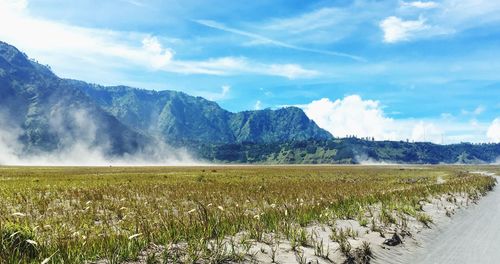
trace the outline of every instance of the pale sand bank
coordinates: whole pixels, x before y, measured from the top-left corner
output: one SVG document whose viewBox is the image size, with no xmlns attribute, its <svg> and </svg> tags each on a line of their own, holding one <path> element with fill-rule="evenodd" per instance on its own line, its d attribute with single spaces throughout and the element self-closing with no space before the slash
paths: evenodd
<svg viewBox="0 0 500 264">
<path fill-rule="evenodd" d="M 454 263 L 500 263 L 500 191 L 497 186 L 493 191 L 489 193 L 478 202 L 478 204 L 474 204 L 465 210 L 458 210 L 456 214 L 451 218 L 445 217 L 436 217 L 436 225 L 432 229 L 424 230 L 415 236 L 415 242 L 407 243 L 403 246 L 394 248 L 390 251 L 386 250 L 376 250 L 377 258 L 374 263 L 437 263 L 441 264 Z M 488 176 L 494 176 L 494 174 L 486 172 L 478 172 Z"/>
<path fill-rule="evenodd" d="M 422 202 L 423 211 L 432 218 L 433 223 L 428 226 L 410 215 L 396 216 L 398 225 L 392 224 L 384 226 L 376 222 L 375 229 L 371 221 L 362 225 L 357 220 L 337 220 L 329 224 L 319 224 L 311 225 L 303 229 L 304 243 L 300 244 L 271 234 L 266 234 L 261 241 L 247 240 L 245 233 L 241 233 L 237 236 L 228 238 L 222 245 L 224 251 L 239 252 L 242 256 L 242 262 L 247 263 L 429 263 L 499 263 L 500 257 L 500 191 L 496 188 L 479 200 L 471 199 L 465 193 L 443 195 L 432 199 L 428 202 Z M 140 256 L 138 261 L 127 263 L 146 263 L 147 255 L 154 253 L 160 255 L 165 251 L 165 247 L 152 245 L 149 249 Z M 403 240 L 400 245 L 390 246 L 383 243 L 396 234 Z M 347 239 L 348 249 L 343 248 L 339 242 L 338 237 L 332 236 L 334 232 L 342 233 Z M 374 205 L 371 211 L 373 215 L 366 215 L 367 219 L 377 219 L 380 212 L 380 206 Z M 368 243 L 373 256 L 369 259 L 363 259 L 363 245 Z M 183 251 L 183 244 L 173 245 L 168 251 L 174 252 L 178 250 Z M 440 177 L 437 183 L 441 185 L 445 181 Z M 489 176 L 494 174 L 483 172 L 476 172 Z"/>
</svg>

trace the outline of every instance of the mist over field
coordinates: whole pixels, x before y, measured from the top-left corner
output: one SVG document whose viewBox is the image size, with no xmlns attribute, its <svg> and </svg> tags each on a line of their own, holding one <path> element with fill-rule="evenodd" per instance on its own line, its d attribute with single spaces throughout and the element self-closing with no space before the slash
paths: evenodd
<svg viewBox="0 0 500 264">
<path fill-rule="evenodd" d="M 355 160 L 358 164 L 363 165 L 396 165 L 399 163 L 389 160 L 377 160 L 368 156 L 369 155 L 363 154 L 365 155 L 359 155 L 355 156 Z"/>
<path fill-rule="evenodd" d="M 34 151 L 27 151 L 25 144 L 22 140 L 24 131 L 14 122 L 6 118 L 4 114 L 0 112 L 0 165 L 72 166 L 86 166 L 131 165 L 194 165 L 202 163 L 192 158 L 188 151 L 182 148 L 174 148 L 169 146 L 160 139 L 155 139 L 134 153 L 123 153 L 119 155 L 112 155 L 108 138 L 97 135 L 97 125 L 85 110 L 74 110 L 67 114 L 72 120 L 71 126 L 65 125 L 63 116 L 56 112 L 51 113 L 49 130 L 59 139 L 57 148 L 49 151 L 38 150 Z"/>
</svg>

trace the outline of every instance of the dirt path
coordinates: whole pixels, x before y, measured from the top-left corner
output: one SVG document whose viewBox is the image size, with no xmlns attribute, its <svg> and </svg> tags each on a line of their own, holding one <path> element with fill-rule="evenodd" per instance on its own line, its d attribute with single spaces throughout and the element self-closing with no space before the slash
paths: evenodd
<svg viewBox="0 0 500 264">
<path fill-rule="evenodd" d="M 415 243 L 409 243 L 405 246 L 388 250 L 382 250 L 378 252 L 376 263 L 437 263 L 442 264 L 451 263 L 455 264 L 460 263 L 500 263 L 500 188 L 496 187 L 494 190 L 480 200 L 478 204 L 464 210 L 460 210 L 456 215 L 449 219 L 443 218 L 436 221 L 437 225 L 430 230 L 423 232 L 415 237 Z"/>
</svg>

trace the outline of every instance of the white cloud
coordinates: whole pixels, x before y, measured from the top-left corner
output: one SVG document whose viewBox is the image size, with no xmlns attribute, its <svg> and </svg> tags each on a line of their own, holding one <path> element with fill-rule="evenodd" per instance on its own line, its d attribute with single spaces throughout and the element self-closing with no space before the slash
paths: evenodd
<svg viewBox="0 0 500 264">
<path fill-rule="evenodd" d="M 489 127 L 487 133 L 487 137 L 491 142 L 500 143 L 500 118 L 495 118 Z"/>
<path fill-rule="evenodd" d="M 310 10 L 307 7 L 304 12 L 290 16 L 280 17 L 275 16 L 259 25 L 254 26 L 254 31 L 262 32 L 267 35 L 280 39 L 298 46 L 313 45 L 319 47 L 331 46 L 335 43 L 344 39 L 352 37 L 357 38 L 367 36 L 367 22 L 378 21 L 385 17 L 388 11 L 394 7 L 393 1 L 376 1 L 356 0 L 340 5 L 320 6 L 322 7 Z"/>
<path fill-rule="evenodd" d="M 126 62 L 136 65 L 151 67 L 159 67 L 169 63 L 173 56 L 173 52 L 167 49 L 163 49 L 156 38 L 145 34 L 130 32 L 121 32 L 89 28 L 79 27 L 37 18 L 30 16 L 24 1 L 0 0 L 0 23 L 4 25 L 16 25 L 0 27 L 0 35 L 1 39 L 17 46 L 33 55 L 47 58 L 56 57 L 65 56 L 66 60 L 78 57 L 83 61 L 97 61 L 104 63 L 111 57 L 116 63 Z M 142 46 L 130 45 L 134 42 L 142 42 Z"/>
<path fill-rule="evenodd" d="M 416 33 L 425 30 L 429 28 L 425 23 L 424 19 L 420 18 L 417 20 L 406 20 L 406 21 L 394 16 L 390 16 L 380 22 L 380 26 L 384 33 L 384 42 L 390 43 L 394 43 L 408 40 Z"/>
<path fill-rule="evenodd" d="M 413 130 L 412 128 L 411 134 L 409 138 L 414 141 L 430 141 L 434 142 L 439 143 L 443 140 L 442 135 L 444 135 L 444 131 L 435 124 L 433 123 L 418 121 L 417 123 L 413 125 Z"/>
<path fill-rule="evenodd" d="M 500 1 L 490 0 L 454 0 L 430 1 L 423 0 L 375 1 L 360 0 L 351 2 L 347 5 L 322 7 L 290 17 L 280 18 L 274 18 L 255 27 L 255 31 L 264 32 L 269 36 L 276 36 L 280 39 L 286 39 L 286 43 L 298 45 L 302 43 L 321 45 L 330 44 L 342 39 L 359 34 L 366 34 L 366 23 L 370 21 L 386 21 L 387 35 L 386 42 L 391 43 L 404 40 L 411 40 L 421 38 L 427 38 L 439 35 L 447 35 L 466 30 L 478 26 L 500 21 Z M 256 40 L 252 42 L 263 44 L 264 42 Z M 417 16 L 426 17 L 425 21 Z"/>
<path fill-rule="evenodd" d="M 72 78 L 77 78 L 84 69 L 95 69 L 89 76 L 103 74 L 107 71 L 114 71 L 120 68 L 138 67 L 161 71 L 185 74 L 199 74 L 222 75 L 247 74 L 268 75 L 295 78 L 310 77 L 315 75 L 316 71 L 304 69 L 299 65 L 293 64 L 267 64 L 253 61 L 246 58 L 230 57 L 211 58 L 204 60 L 181 60 L 175 58 L 175 53 L 172 49 L 164 47 L 158 37 L 138 32 L 124 32 L 75 26 L 34 17 L 29 14 L 27 1 L 0 0 L 0 25 L 16 25 L 14 26 L 0 26 L 0 39 L 14 45 L 39 60 L 52 66 L 55 72 L 67 74 Z"/>
<path fill-rule="evenodd" d="M 498 14 L 500 11 L 500 2 L 488 0 L 444 0 L 439 2 L 429 1 L 420 1 L 400 2 L 403 9 L 397 10 L 397 15 L 403 16 L 418 13 L 420 16 L 425 15 L 426 19 L 424 22 L 420 17 L 418 20 L 404 20 L 395 16 L 387 17 L 380 26 L 384 31 L 384 41 L 389 43 L 404 40 L 410 40 L 420 38 L 426 38 L 438 35 L 448 35 L 500 21 Z M 418 9 L 412 11 L 407 9 L 409 8 Z M 399 39 L 398 36 L 404 36 Z"/>
<path fill-rule="evenodd" d="M 484 0 L 444 0 L 442 4 L 442 12 L 438 15 L 439 22 L 458 28 L 468 28 L 487 23 L 500 20 L 498 13 L 500 10 L 500 1 Z"/>
<path fill-rule="evenodd" d="M 174 53 L 172 50 L 163 48 L 162 46 L 156 37 L 154 37 L 148 36 L 142 40 L 143 48 L 150 53 L 156 56 L 151 56 L 151 65 L 156 68 L 160 68 L 165 66 L 169 64 L 172 60 Z"/>
<path fill-rule="evenodd" d="M 211 59 L 204 61 L 189 61 L 175 62 L 176 67 L 171 70 L 180 72 L 187 71 L 194 73 L 204 73 L 216 75 L 252 74 L 275 76 L 285 77 L 289 79 L 308 78 L 314 77 L 320 74 L 318 71 L 306 69 L 297 64 L 267 64 L 251 61 L 244 57 L 222 57 L 224 58 Z"/>
<path fill-rule="evenodd" d="M 338 99 L 333 102 L 326 98 L 314 101 L 304 107 L 305 113 L 321 127 L 331 132 L 334 136 L 343 137 L 350 135 L 356 135 L 360 137 L 375 137 L 379 139 L 390 137 L 387 127 L 392 127 L 393 120 L 384 116 L 384 114 L 378 102 L 370 100 L 362 100 L 360 96 L 356 95 L 350 95 L 342 99 Z"/>
<path fill-rule="evenodd" d="M 231 88 L 229 85 L 224 85 L 220 88 L 222 88 L 222 92 L 221 95 L 223 98 L 227 96 Z"/>
<path fill-rule="evenodd" d="M 261 110 L 262 108 L 262 102 L 259 100 L 257 100 L 254 106 L 254 110 Z"/>
<path fill-rule="evenodd" d="M 465 109 L 462 109 L 461 112 L 462 115 L 477 116 L 484 112 L 487 109 L 484 106 L 480 105 L 474 109 L 470 111 Z"/>
<path fill-rule="evenodd" d="M 441 117 L 436 119 L 395 119 L 387 116 L 382 106 L 379 101 L 371 100 L 364 100 L 358 95 L 350 95 L 343 98 L 332 101 L 327 98 L 317 100 L 305 105 L 299 105 L 305 112 L 307 116 L 316 122 L 320 127 L 325 129 L 337 137 L 344 137 L 352 135 L 359 137 L 374 137 L 378 140 L 397 140 L 428 141 L 436 143 L 477 142 L 482 142 L 486 141 L 486 136 L 487 125 L 476 121 L 472 122 L 460 122 L 453 119 Z"/>
<path fill-rule="evenodd" d="M 317 76 L 319 73 L 316 71 L 304 69 L 300 66 L 295 64 L 273 64 L 268 68 L 268 72 L 273 75 L 282 76 L 286 77 L 290 79 L 303 78 L 307 78 Z"/>
<path fill-rule="evenodd" d="M 479 106 L 473 111 L 474 115 L 479 115 L 485 111 L 486 109 L 485 107 L 480 105 L 481 106 Z"/>
<path fill-rule="evenodd" d="M 4 11 L 8 10 L 16 12 L 17 11 L 18 12 L 26 9 L 28 5 L 28 1 L 26 0 L 3 0 L 1 1 L 0 2 L 0 10 L 4 10 Z"/>
<path fill-rule="evenodd" d="M 221 89 L 220 92 L 213 92 L 199 91 L 195 93 L 197 95 L 205 98 L 212 101 L 215 101 L 227 99 L 231 89 L 231 86 L 227 85 L 223 85 L 220 89 Z"/>
<path fill-rule="evenodd" d="M 415 8 L 428 9 L 436 8 L 440 5 L 438 3 L 431 1 L 424 2 L 422 1 L 414 1 L 412 2 L 403 2 L 400 4 L 404 7 L 411 7 Z"/>
</svg>

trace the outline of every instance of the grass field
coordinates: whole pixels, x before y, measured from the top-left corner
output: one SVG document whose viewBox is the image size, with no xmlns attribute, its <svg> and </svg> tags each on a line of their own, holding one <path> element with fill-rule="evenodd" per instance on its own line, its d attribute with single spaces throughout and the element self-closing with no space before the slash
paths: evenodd
<svg viewBox="0 0 500 264">
<path fill-rule="evenodd" d="M 331 223 L 338 219 L 353 219 L 375 228 L 394 221 L 393 215 L 400 213 L 414 216 L 423 221 L 432 221 L 421 210 L 421 201 L 440 194 L 466 192 L 472 197 L 490 190 L 495 183 L 495 179 L 466 172 L 482 168 L 452 166 L 424 167 L 366 166 L 229 166 L 225 167 L 0 167 L 0 263 L 79 263 L 102 260 L 112 263 L 134 260 L 152 244 L 166 246 L 161 256 L 148 257 L 148 263 L 176 262 L 209 262 L 242 261 L 246 254 L 233 248 L 245 246 L 246 241 L 262 241 L 270 232 L 290 241 L 305 243 L 303 228 L 312 223 Z M 370 218 L 370 206 L 378 204 L 383 211 L 375 218 Z M 239 234 L 246 234 L 234 245 L 227 243 L 228 239 Z M 183 245 L 181 253 L 172 249 L 172 245 Z M 499 167 L 487 167 L 491 171 L 500 171 Z"/>
</svg>

